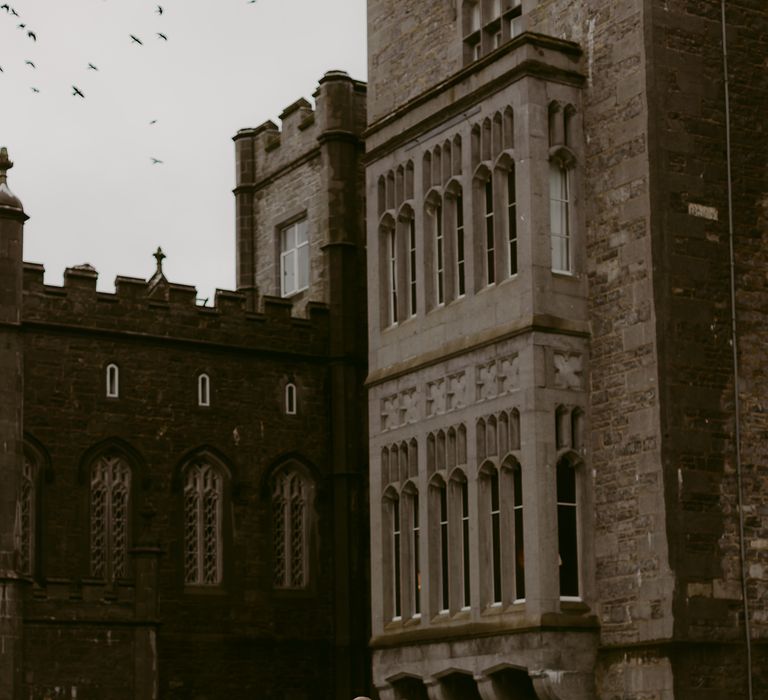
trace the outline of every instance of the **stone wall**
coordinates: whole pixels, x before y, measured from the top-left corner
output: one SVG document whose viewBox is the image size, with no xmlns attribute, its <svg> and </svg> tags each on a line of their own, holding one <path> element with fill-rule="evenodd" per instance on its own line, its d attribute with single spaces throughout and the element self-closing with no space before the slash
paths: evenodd
<svg viewBox="0 0 768 700">
<path fill-rule="evenodd" d="M 726 110 L 720 3 L 713 0 L 653 7 L 652 49 L 656 65 L 649 99 L 654 117 L 649 125 L 657 161 L 653 174 L 655 288 L 659 334 L 660 374 L 664 405 L 662 428 L 668 507 L 676 513 L 668 522 L 670 548 L 678 581 L 675 603 L 675 636 L 681 639 L 723 643 L 719 653 L 695 650 L 681 655 L 675 690 L 682 697 L 693 697 L 704 689 L 745 695 L 747 665 L 745 656 L 737 487 L 736 422 L 732 349 Z M 768 184 L 766 139 L 754 137 L 763 127 L 768 94 L 764 65 L 768 19 L 764 2 L 725 2 L 729 67 L 732 176 L 739 395 L 747 586 L 752 636 L 755 698 L 768 696 L 765 673 L 767 626 L 765 555 L 767 529 L 765 423 L 762 417 L 766 384 L 762 349 L 766 340 L 766 234 L 764 206 Z"/>
<path fill-rule="evenodd" d="M 137 656 L 143 652 L 132 631 L 138 625 L 160 621 L 155 657 L 161 697 L 254 697 L 283 698 L 283 675 L 290 675 L 297 696 L 332 695 L 335 681 L 329 664 L 318 664 L 318 655 L 331 658 L 335 635 L 333 593 L 334 527 L 327 364 L 328 311 L 311 306 L 311 319 L 295 319 L 282 301 L 265 302 L 266 315 L 245 312 L 243 295 L 219 293 L 215 309 L 195 306 L 193 289 L 169 286 L 168 300 L 146 297 L 147 285 L 137 280 L 119 282 L 115 295 L 95 292 L 95 274 L 70 269 L 63 288 L 42 286 L 42 270 L 28 265 L 24 313 L 25 378 L 25 433 L 47 464 L 39 481 L 41 510 L 38 521 L 39 566 L 26 608 L 26 684 L 35 699 L 55 686 L 77 688 L 78 698 L 131 697 L 140 678 Z M 131 545 L 152 543 L 160 547 L 157 616 L 147 621 L 134 613 L 134 577 L 113 587 L 89 579 L 89 499 L 88 457 L 98 445 L 114 445 L 134 459 Z M 183 585 L 183 492 L 179 468 L 199 448 L 217 456 L 232 475 L 224 494 L 224 581 L 219 588 L 196 588 Z M 309 588 L 298 592 L 273 589 L 269 479 L 272 469 L 290 455 L 306 463 L 316 481 Z M 105 397 L 105 366 L 112 361 L 120 368 L 120 396 Z M 289 379 L 298 386 L 298 415 L 285 416 L 283 386 Z M 197 375 L 204 370 L 211 378 L 211 406 L 197 406 Z"/>
</svg>

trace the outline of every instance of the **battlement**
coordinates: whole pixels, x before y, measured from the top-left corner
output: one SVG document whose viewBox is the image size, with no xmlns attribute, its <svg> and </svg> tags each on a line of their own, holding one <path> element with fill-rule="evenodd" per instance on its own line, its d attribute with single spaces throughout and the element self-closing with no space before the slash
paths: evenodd
<svg viewBox="0 0 768 700">
<path fill-rule="evenodd" d="M 308 100 L 302 97 L 286 107 L 280 115 L 280 128 L 271 119 L 256 127 L 240 129 L 233 138 L 236 145 L 237 187 L 252 186 L 274 175 L 284 168 L 299 160 L 312 157 L 323 140 L 329 136 L 343 134 L 350 138 L 361 139 L 366 125 L 366 83 L 352 79 L 345 71 L 328 71 L 321 79 L 313 95 L 316 105 L 314 109 Z"/>
<path fill-rule="evenodd" d="M 324 304 L 311 302 L 306 305 L 306 317 L 293 316 L 293 303 L 288 299 L 266 296 L 256 299 L 254 294 L 217 289 L 212 306 L 198 303 L 196 287 L 168 282 L 160 271 L 149 280 L 124 276 L 116 277 L 114 293 L 96 291 L 98 273 L 92 266 L 86 265 L 66 268 L 62 286 L 44 284 L 44 266 L 34 263 L 24 263 L 22 324 L 44 325 L 129 335 L 154 335 L 176 340 L 187 340 L 211 344 L 280 350 L 299 348 L 310 354 L 325 354 L 328 334 L 328 307 Z"/>
</svg>

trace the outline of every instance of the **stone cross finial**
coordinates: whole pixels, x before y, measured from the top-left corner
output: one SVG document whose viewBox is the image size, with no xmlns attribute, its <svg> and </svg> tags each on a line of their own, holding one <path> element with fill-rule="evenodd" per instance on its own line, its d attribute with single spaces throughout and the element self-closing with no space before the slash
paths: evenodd
<svg viewBox="0 0 768 700">
<path fill-rule="evenodd" d="M 160 246 L 158 246 L 157 251 L 153 255 L 157 262 L 157 272 L 162 274 L 162 262 L 166 257 L 162 250 Z"/>
<path fill-rule="evenodd" d="M 13 167 L 13 163 L 8 156 L 8 152 L 6 147 L 2 147 L 0 150 L 0 183 L 6 182 L 6 175 L 7 171 Z"/>
</svg>

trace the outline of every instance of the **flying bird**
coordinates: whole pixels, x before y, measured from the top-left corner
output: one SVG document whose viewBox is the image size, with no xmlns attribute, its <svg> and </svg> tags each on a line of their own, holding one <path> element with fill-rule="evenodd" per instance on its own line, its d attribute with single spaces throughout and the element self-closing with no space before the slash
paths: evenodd
<svg viewBox="0 0 768 700">
<path fill-rule="evenodd" d="M 40 91 L 39 89 L 35 87 L 31 87 L 30 89 L 35 93 L 39 93 Z"/>
<path fill-rule="evenodd" d="M 17 26 L 17 28 L 25 29 L 26 25 L 25 23 L 20 23 Z"/>
<path fill-rule="evenodd" d="M 11 7 L 10 9 L 10 13 L 15 16 L 18 17 L 20 17 L 19 16 L 15 9 Z"/>
<path fill-rule="evenodd" d="M 158 120 L 156 119 L 154 119 L 149 122 L 149 125 L 153 125 L 157 123 Z"/>
<path fill-rule="evenodd" d="M 26 59 L 25 64 L 28 65 L 33 68 L 36 68 L 36 66 L 31 60 L 27 60 Z"/>
<path fill-rule="evenodd" d="M 157 14 L 162 15 L 164 10 L 162 6 L 158 5 L 156 11 Z"/>
<path fill-rule="evenodd" d="M 84 93 L 81 92 L 77 87 L 73 85 L 72 87 L 73 91 L 73 96 L 80 96 L 78 97 L 84 98 Z"/>
<path fill-rule="evenodd" d="M 0 66 L 0 73 L 3 72 L 4 72 L 2 68 L 2 66 Z"/>
<path fill-rule="evenodd" d="M 2 4 L 4 5 L 0 5 L 0 9 L 4 9 L 7 12 L 9 12 L 10 8 L 11 7 L 7 4 Z"/>
<path fill-rule="evenodd" d="M 135 36 L 131 34 L 130 35 L 132 41 L 140 45 L 143 45 L 143 43 L 140 39 Z"/>
<path fill-rule="evenodd" d="M 36 33 L 28 29 L 27 34 L 27 36 L 31 38 L 34 41 L 38 40 L 37 39 Z"/>
<path fill-rule="evenodd" d="M 88 69 L 95 70 L 93 71 L 98 71 L 98 68 L 93 64 L 89 62 L 88 65 Z"/>
<path fill-rule="evenodd" d="M 162 160 L 152 157 L 150 158 L 153 164 L 162 164 L 163 162 Z"/>
<path fill-rule="evenodd" d="M 169 40 L 168 39 L 166 35 L 162 33 L 158 32 L 157 35 L 157 36 L 165 41 Z"/>
</svg>

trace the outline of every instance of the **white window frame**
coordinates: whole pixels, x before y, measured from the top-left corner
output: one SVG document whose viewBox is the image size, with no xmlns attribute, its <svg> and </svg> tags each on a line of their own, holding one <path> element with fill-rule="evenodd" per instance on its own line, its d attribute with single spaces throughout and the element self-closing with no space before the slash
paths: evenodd
<svg viewBox="0 0 768 700">
<path fill-rule="evenodd" d="M 307 218 L 304 217 L 280 229 L 279 237 L 280 251 L 280 291 L 282 297 L 289 297 L 308 289 L 310 268 L 309 259 L 309 236 Z M 294 284 L 289 288 L 287 284 L 289 273 Z M 293 234 L 293 241 L 291 246 L 287 238 Z M 304 285 L 302 284 L 301 275 L 303 271 L 305 275 Z M 303 240 L 300 240 L 300 235 L 303 235 Z"/>
<path fill-rule="evenodd" d="M 413 317 L 417 315 L 418 307 L 418 273 L 416 261 L 417 249 L 415 219 L 412 215 L 408 222 L 407 228 L 408 234 L 408 273 L 409 277 L 408 284 L 408 294 L 409 316 Z"/>
<path fill-rule="evenodd" d="M 561 466 L 565 469 L 572 470 L 573 477 L 574 497 L 574 503 L 560 500 L 561 493 L 556 493 L 556 497 L 558 536 L 558 560 L 560 560 L 559 537 L 559 530 L 562 524 L 559 517 L 561 507 L 573 508 L 573 515 L 575 531 L 576 583 L 578 590 L 577 595 L 559 595 L 560 601 L 568 601 L 581 602 L 583 598 L 582 563 L 582 540 L 581 523 L 580 490 L 581 476 L 578 463 L 573 463 L 566 457 L 561 457 L 555 464 L 555 484 L 557 488 L 557 471 Z M 558 574 L 562 561 L 558 561 Z M 562 584 L 559 582 L 559 590 L 562 590 Z"/>
<path fill-rule="evenodd" d="M 508 227 L 507 236 L 507 249 L 508 259 L 507 264 L 509 277 L 514 277 L 518 274 L 519 268 L 519 253 L 518 242 L 517 219 L 516 174 L 514 161 L 513 161 L 507 174 L 507 223 Z"/>
<path fill-rule="evenodd" d="M 398 323 L 398 296 L 397 273 L 397 246 L 396 231 L 394 227 L 387 231 L 386 235 L 388 284 L 388 319 L 390 327 Z"/>
<path fill-rule="evenodd" d="M 111 398 L 119 398 L 119 368 L 115 363 L 110 363 L 106 368 L 106 397 Z"/>
<path fill-rule="evenodd" d="M 442 306 L 445 302 L 446 275 L 445 274 L 445 239 L 443 223 L 443 212 L 442 201 L 433 205 L 433 223 L 435 266 L 435 301 L 437 306 Z"/>
<path fill-rule="evenodd" d="M 569 275 L 573 275 L 573 249 L 571 193 L 571 170 L 557 158 L 553 158 L 549 164 L 550 237 L 551 241 L 551 266 L 552 272 Z"/>
<path fill-rule="evenodd" d="M 456 298 L 463 298 L 466 294 L 466 245 L 465 226 L 463 206 L 463 196 L 460 191 L 454 199 L 455 205 L 455 224 L 456 246 Z"/>
<path fill-rule="evenodd" d="M 484 247 L 485 277 L 486 286 L 491 286 L 495 284 L 496 278 L 496 252 L 495 229 L 495 190 L 493 181 L 493 177 L 489 175 L 488 179 L 482 183 Z"/>
<path fill-rule="evenodd" d="M 414 490 L 409 496 L 410 508 L 411 541 L 410 544 L 411 549 L 410 554 L 410 573 L 412 592 L 412 618 L 417 619 L 421 617 L 421 574 L 420 551 L 421 547 L 420 528 L 420 514 L 419 510 L 420 504 L 418 491 Z"/>
<path fill-rule="evenodd" d="M 288 415 L 296 415 L 297 411 L 297 396 L 296 385 L 290 381 L 285 387 L 285 413 Z"/>
<path fill-rule="evenodd" d="M 198 377 L 198 405 L 202 407 L 210 407 L 210 379 L 209 375 L 205 373 L 201 373 Z"/>
</svg>

